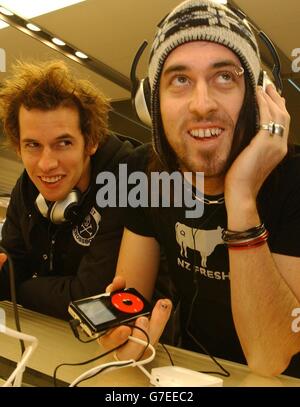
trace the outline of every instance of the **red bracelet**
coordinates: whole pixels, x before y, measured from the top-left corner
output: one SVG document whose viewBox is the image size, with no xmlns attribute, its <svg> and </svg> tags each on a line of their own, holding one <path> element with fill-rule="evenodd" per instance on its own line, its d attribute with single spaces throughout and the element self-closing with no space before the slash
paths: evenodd
<svg viewBox="0 0 300 407">
<path fill-rule="evenodd" d="M 257 242 L 266 241 L 269 235 L 268 231 L 265 231 L 263 234 L 255 238 L 244 240 L 238 241 L 234 241 L 230 243 L 227 243 L 228 246 L 249 246 L 254 244 L 254 246 Z"/>
<path fill-rule="evenodd" d="M 266 230 L 262 235 L 256 238 L 245 241 L 231 243 L 227 243 L 227 247 L 231 249 L 246 249 L 260 246 L 266 242 L 269 235 L 268 231 Z"/>
<path fill-rule="evenodd" d="M 258 247 L 261 246 L 266 243 L 266 240 L 262 241 L 258 243 L 253 245 L 241 246 L 229 246 L 228 244 L 228 249 L 235 250 L 245 250 Z"/>
</svg>

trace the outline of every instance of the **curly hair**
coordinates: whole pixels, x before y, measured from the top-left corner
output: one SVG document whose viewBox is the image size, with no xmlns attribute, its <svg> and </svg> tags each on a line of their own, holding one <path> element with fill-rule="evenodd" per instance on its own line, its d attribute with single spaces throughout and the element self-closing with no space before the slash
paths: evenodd
<svg viewBox="0 0 300 407">
<path fill-rule="evenodd" d="M 24 106 L 27 109 L 53 110 L 59 107 L 74 107 L 78 109 L 79 114 L 80 128 L 84 138 L 86 148 L 94 146 L 98 143 L 102 145 L 108 136 L 108 113 L 110 109 L 110 105 L 107 98 L 87 80 L 77 79 L 74 77 L 65 63 L 61 61 L 54 61 L 50 62 L 44 62 L 35 64 L 23 62 L 18 62 L 13 68 L 13 75 L 2 83 L 0 89 L 0 118 L 3 123 L 4 133 L 9 144 L 18 152 L 20 146 L 19 115 L 20 106 Z"/>
</svg>

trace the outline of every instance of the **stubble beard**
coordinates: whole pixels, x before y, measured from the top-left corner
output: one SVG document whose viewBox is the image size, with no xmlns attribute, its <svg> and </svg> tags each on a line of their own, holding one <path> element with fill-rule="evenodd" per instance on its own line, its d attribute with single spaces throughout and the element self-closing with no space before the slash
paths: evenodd
<svg viewBox="0 0 300 407">
<path fill-rule="evenodd" d="M 186 153 L 182 153 L 177 154 L 179 165 L 179 167 L 185 171 L 192 172 L 203 172 L 206 178 L 215 178 L 224 176 L 226 171 L 229 153 L 224 157 L 220 157 L 217 152 L 201 152 L 198 157 L 198 160 L 192 160 L 188 157 Z"/>
</svg>

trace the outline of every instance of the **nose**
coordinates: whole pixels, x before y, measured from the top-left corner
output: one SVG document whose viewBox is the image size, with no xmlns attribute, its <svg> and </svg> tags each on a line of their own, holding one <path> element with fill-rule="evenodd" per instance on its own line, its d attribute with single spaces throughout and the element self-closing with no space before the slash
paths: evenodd
<svg viewBox="0 0 300 407">
<path fill-rule="evenodd" d="M 38 164 L 39 169 L 45 174 L 50 172 L 55 169 L 58 165 L 58 161 L 54 153 L 50 148 L 46 147 L 45 147 L 42 152 L 39 159 Z"/>
<path fill-rule="evenodd" d="M 195 85 L 191 93 L 190 97 L 189 108 L 190 112 L 196 115 L 201 118 L 205 118 L 210 113 L 216 110 L 218 106 L 217 101 L 214 97 L 212 90 L 209 87 L 205 80 L 199 80 Z"/>
</svg>

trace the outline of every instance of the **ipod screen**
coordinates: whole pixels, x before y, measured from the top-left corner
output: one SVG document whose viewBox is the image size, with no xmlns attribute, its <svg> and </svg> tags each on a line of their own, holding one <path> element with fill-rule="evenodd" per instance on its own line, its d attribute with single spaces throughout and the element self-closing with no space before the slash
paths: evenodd
<svg viewBox="0 0 300 407">
<path fill-rule="evenodd" d="M 116 319 L 116 316 L 99 300 L 95 300 L 97 301 L 92 301 L 80 304 L 78 304 L 78 308 L 87 316 L 94 325 L 97 325 L 105 323 Z"/>
</svg>

